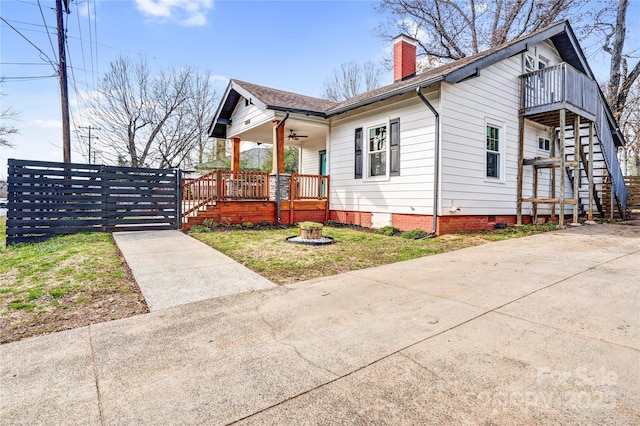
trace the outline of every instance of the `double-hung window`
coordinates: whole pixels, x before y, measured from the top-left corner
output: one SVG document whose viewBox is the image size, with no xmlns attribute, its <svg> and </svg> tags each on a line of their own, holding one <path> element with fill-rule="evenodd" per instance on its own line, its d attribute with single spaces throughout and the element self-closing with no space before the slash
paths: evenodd
<svg viewBox="0 0 640 426">
<path fill-rule="evenodd" d="M 363 171 L 365 171 L 365 178 L 379 178 L 400 175 L 400 118 L 392 119 L 386 124 L 382 124 L 363 129 L 359 128 L 355 130 L 355 156 L 354 177 L 358 179 L 363 177 Z"/>
<path fill-rule="evenodd" d="M 371 128 L 368 131 L 368 145 L 369 167 L 369 177 L 386 176 L 387 172 L 387 150 L 388 146 L 387 139 L 387 126 L 385 125 Z"/>
<path fill-rule="evenodd" d="M 491 178 L 501 178 L 501 156 L 500 152 L 501 146 L 501 127 L 488 124 L 486 126 L 486 177 Z"/>
</svg>

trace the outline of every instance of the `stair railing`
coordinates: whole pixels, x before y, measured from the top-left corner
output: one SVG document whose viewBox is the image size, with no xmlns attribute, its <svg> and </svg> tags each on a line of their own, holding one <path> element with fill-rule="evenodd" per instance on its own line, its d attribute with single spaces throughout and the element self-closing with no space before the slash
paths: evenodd
<svg viewBox="0 0 640 426">
<path fill-rule="evenodd" d="M 182 190 L 183 214 L 183 218 L 196 216 L 198 211 L 206 210 L 206 206 L 217 199 L 217 191 L 219 179 L 219 172 L 215 170 L 197 178 L 187 178 L 183 179 Z"/>
<path fill-rule="evenodd" d="M 613 140 L 606 114 L 604 102 L 599 95 L 597 115 L 595 124 L 596 130 L 601 145 L 601 149 L 611 180 L 612 190 L 621 217 L 624 218 L 626 214 L 628 193 L 625 185 L 624 178 L 617 156 L 617 149 Z"/>
</svg>

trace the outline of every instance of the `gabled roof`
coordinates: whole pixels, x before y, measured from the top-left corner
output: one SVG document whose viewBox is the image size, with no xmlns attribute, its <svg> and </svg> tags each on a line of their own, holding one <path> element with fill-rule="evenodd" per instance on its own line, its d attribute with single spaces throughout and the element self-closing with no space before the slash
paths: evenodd
<svg viewBox="0 0 640 426">
<path fill-rule="evenodd" d="M 223 98 L 209 129 L 209 135 L 218 138 L 226 138 L 226 126 L 230 124 L 230 118 L 241 96 L 263 110 L 269 109 L 277 111 L 287 111 L 326 118 L 328 110 L 336 106 L 336 103 L 326 100 L 303 95 L 233 79 L 231 79 L 226 89 Z"/>
<path fill-rule="evenodd" d="M 237 80 L 231 80 L 209 130 L 210 137 L 226 138 L 226 125 L 230 124 L 230 118 L 241 95 L 263 109 L 286 111 L 327 118 L 364 106 L 426 87 L 442 82 L 457 83 L 478 76 L 482 69 L 528 50 L 528 47 L 550 39 L 563 60 L 595 81 L 595 79 L 584 54 L 568 21 L 563 21 L 546 27 L 488 50 L 457 60 L 427 71 L 410 78 L 375 89 L 339 103 L 284 91 Z M 611 113 L 607 111 L 612 130 L 615 130 L 615 122 Z"/>
</svg>

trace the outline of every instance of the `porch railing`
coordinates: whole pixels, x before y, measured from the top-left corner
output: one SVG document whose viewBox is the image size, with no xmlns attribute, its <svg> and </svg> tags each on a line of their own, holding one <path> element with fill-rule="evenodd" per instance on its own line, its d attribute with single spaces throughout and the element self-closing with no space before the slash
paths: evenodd
<svg viewBox="0 0 640 426">
<path fill-rule="evenodd" d="M 221 170 L 215 170 L 197 178 L 185 178 L 182 185 L 183 217 L 196 216 L 198 211 L 206 210 L 206 206 L 216 201 L 243 200 L 269 200 L 269 173 Z"/>
<path fill-rule="evenodd" d="M 291 174 L 291 194 L 292 200 L 325 200 L 328 198 L 329 190 L 329 176 L 298 174 Z"/>
<path fill-rule="evenodd" d="M 580 115 L 595 117 L 598 108 L 598 91 L 596 82 L 566 63 L 562 63 L 557 65 L 527 73 L 521 76 L 521 83 L 522 92 L 521 107 L 525 113 L 543 112 L 548 109 L 564 107 L 574 107 Z"/>
<path fill-rule="evenodd" d="M 226 170 L 219 170 L 215 172 L 219 175 L 220 186 L 218 186 L 219 190 L 217 199 L 221 201 L 234 200 L 269 200 L 269 173 L 261 172 L 232 171 Z"/>
</svg>

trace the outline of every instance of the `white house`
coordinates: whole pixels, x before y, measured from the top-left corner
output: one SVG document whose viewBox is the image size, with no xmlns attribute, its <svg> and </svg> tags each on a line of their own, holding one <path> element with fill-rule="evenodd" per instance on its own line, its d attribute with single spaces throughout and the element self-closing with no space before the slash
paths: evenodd
<svg viewBox="0 0 640 426">
<path fill-rule="evenodd" d="M 497 47 L 416 75 L 416 41 L 404 34 L 394 39 L 394 83 L 337 104 L 332 102 L 231 79 L 210 128 L 211 137 L 275 144 L 274 157 L 285 144 L 301 147 L 299 173 L 330 175 L 329 207 L 331 220 L 377 228 L 389 225 L 405 230 L 416 228 L 443 233 L 492 228 L 497 222 L 528 223 L 536 217 L 557 217 L 561 224 L 567 214 L 577 213 L 605 215 L 608 203 L 625 215 L 626 191 L 615 153 L 624 142 L 568 21 L 561 22 Z M 604 182 L 613 182 L 613 202 L 601 199 Z M 574 127 L 579 129 L 581 144 L 574 145 Z"/>
</svg>

